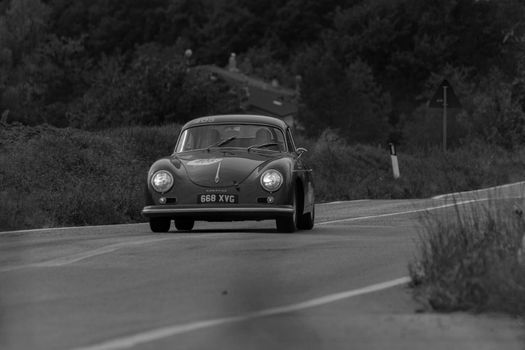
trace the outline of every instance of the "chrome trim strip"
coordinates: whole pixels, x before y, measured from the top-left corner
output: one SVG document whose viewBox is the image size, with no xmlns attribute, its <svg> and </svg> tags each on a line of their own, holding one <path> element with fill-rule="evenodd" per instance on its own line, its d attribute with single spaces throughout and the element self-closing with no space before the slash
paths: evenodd
<svg viewBox="0 0 525 350">
<path fill-rule="evenodd" d="M 219 175 L 221 167 L 222 161 L 220 161 L 218 165 L 218 166 L 215 178 L 215 182 L 217 185 L 220 181 L 220 177 Z"/>
<path fill-rule="evenodd" d="M 262 213 L 289 214 L 293 214 L 294 210 L 292 207 L 288 208 L 277 208 L 273 207 L 263 208 L 238 207 L 232 208 L 216 208 L 218 207 L 210 208 L 211 207 L 203 208 L 161 208 L 157 206 L 149 206 L 142 209 L 142 214 L 173 214 L 178 213 L 182 214 L 187 213 L 201 214 L 232 213 L 255 213 L 253 214 Z"/>
</svg>

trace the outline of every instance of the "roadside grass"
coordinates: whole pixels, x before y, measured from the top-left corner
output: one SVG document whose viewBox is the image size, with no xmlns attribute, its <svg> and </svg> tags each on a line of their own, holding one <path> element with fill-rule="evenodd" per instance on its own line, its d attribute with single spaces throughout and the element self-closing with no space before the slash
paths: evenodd
<svg viewBox="0 0 525 350">
<path fill-rule="evenodd" d="M 421 231 L 417 242 L 418 250 L 417 256 L 408 266 L 415 298 L 433 310 L 442 311 L 504 312 L 525 317 L 525 216 L 524 212 L 525 198 L 501 200 L 495 192 L 489 200 L 467 205 L 459 204 L 459 198 L 451 209 L 438 212 L 427 212 L 421 218 Z"/>
<path fill-rule="evenodd" d="M 152 126 L 148 127 L 138 126 L 122 127 L 101 131 L 101 134 L 122 143 L 119 145 L 129 151 L 133 156 L 133 161 L 146 162 L 146 172 L 153 161 L 160 157 L 169 155 L 173 152 L 181 126 L 177 124 L 170 124 L 162 126 Z"/>
</svg>

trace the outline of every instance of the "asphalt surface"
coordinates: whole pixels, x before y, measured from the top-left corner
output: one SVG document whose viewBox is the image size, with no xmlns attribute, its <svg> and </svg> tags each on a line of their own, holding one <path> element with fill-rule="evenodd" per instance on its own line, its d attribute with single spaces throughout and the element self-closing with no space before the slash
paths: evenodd
<svg viewBox="0 0 525 350">
<path fill-rule="evenodd" d="M 287 234 L 276 233 L 274 222 L 197 223 L 193 232 L 171 231 L 165 234 L 152 234 L 146 224 L 36 230 L 0 233 L 0 349 L 340 349 L 428 348 L 445 349 L 524 349 L 525 345 L 520 321 L 496 315 L 489 316 L 417 314 L 418 304 L 413 301 L 406 285 L 408 263 L 416 253 L 420 217 L 424 210 L 448 212 L 453 201 L 447 196 L 426 200 L 369 200 L 321 204 L 317 206 L 317 225 L 313 230 Z M 473 205 L 472 199 L 483 202 L 484 193 L 462 194 L 457 200 L 465 206 Z M 520 194 L 521 184 L 498 191 L 498 195 L 512 197 Z"/>
</svg>

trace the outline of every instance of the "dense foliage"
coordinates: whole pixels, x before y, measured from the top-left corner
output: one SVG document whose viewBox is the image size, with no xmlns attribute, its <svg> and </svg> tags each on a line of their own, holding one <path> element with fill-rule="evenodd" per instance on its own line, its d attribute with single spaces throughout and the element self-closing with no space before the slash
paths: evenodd
<svg viewBox="0 0 525 350">
<path fill-rule="evenodd" d="M 525 0 L 445 0 L 441 1 L 419 0 L 275 0 L 262 2 L 247 0 L 142 0 L 120 1 L 94 0 L 5 0 L 0 3 L 0 113 L 9 120 L 34 125 L 46 122 L 53 125 L 97 129 L 121 125 L 180 123 L 196 115 L 237 111 L 240 95 L 221 84 L 212 84 L 204 77 L 188 69 L 184 51 L 192 48 L 191 64 L 225 65 L 230 52 L 237 52 L 240 66 L 247 72 L 265 79 L 277 77 L 286 85 L 294 86 L 296 75 L 302 75 L 300 120 L 308 132 L 317 137 L 328 126 L 350 142 L 383 143 L 390 139 L 411 146 L 427 146 L 440 142 L 440 111 L 427 108 L 425 104 L 443 78 L 448 78 L 462 102 L 463 109 L 450 112 L 450 135 L 452 144 L 466 143 L 478 138 L 510 149 L 525 143 Z"/>
</svg>

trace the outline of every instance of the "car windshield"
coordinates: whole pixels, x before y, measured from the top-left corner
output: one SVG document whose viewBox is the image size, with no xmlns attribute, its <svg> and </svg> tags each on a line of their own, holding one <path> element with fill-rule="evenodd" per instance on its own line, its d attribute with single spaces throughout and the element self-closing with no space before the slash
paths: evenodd
<svg viewBox="0 0 525 350">
<path fill-rule="evenodd" d="M 210 149 L 223 147 L 246 148 L 249 150 L 263 149 L 273 151 L 281 152 L 286 150 L 284 136 L 281 130 L 275 127 L 266 125 L 244 124 L 208 124 L 189 128 L 184 131 L 179 138 L 176 148 L 176 152 L 181 152 L 202 149 Z"/>
</svg>

